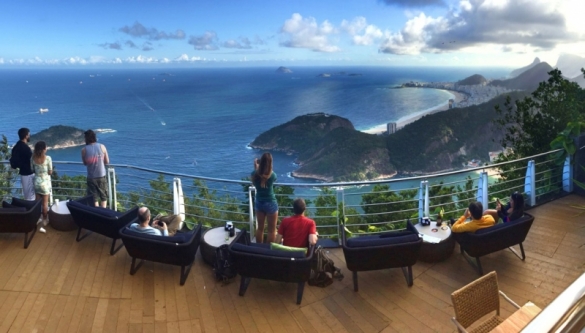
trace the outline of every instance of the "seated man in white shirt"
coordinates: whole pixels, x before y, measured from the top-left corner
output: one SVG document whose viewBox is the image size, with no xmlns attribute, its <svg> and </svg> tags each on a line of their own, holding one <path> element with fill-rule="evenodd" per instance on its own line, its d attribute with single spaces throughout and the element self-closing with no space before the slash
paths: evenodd
<svg viewBox="0 0 585 333">
<path fill-rule="evenodd" d="M 162 221 L 157 220 L 153 221 L 153 224 L 158 224 L 159 227 L 162 228 L 162 231 L 149 225 L 150 220 L 151 216 L 149 209 L 146 207 L 140 207 L 138 211 L 138 219 L 139 223 L 132 223 L 129 228 L 133 231 L 146 234 L 160 236 L 168 236 L 168 229 L 166 223 Z"/>
</svg>

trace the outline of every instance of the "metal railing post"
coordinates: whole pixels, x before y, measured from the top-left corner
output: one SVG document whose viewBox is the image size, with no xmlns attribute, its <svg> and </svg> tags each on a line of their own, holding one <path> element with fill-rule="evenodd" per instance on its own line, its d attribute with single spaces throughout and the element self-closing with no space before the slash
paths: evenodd
<svg viewBox="0 0 585 333">
<path fill-rule="evenodd" d="M 181 179 L 176 176 L 173 180 L 173 214 L 180 216 L 181 220 L 179 230 L 182 229 L 183 225 L 185 221 L 185 210 L 184 197 L 182 188 Z"/>
<path fill-rule="evenodd" d="M 250 239 L 255 241 L 255 232 L 256 230 L 254 224 L 255 215 L 254 217 L 253 196 L 253 192 L 255 192 L 255 187 L 251 185 L 250 185 L 248 189 L 248 196 L 249 204 L 248 202 L 249 208 L 249 227 Z"/>
<path fill-rule="evenodd" d="M 424 216 L 424 185 L 425 181 L 421 181 L 419 186 L 418 201 L 418 214 L 419 222 Z"/>
<path fill-rule="evenodd" d="M 107 173 L 108 188 L 109 208 L 114 210 L 117 211 L 117 201 L 116 184 L 115 169 L 112 167 L 108 166 Z"/>
<path fill-rule="evenodd" d="M 478 189 L 476 197 L 476 200 L 482 203 L 484 209 L 487 209 L 488 205 L 488 176 L 487 172 L 483 171 L 482 171 L 479 178 L 478 183 Z"/>
<path fill-rule="evenodd" d="M 343 216 L 344 220 L 345 218 L 345 209 L 344 192 L 343 188 L 338 188 L 336 197 L 337 215 L 338 238 L 338 244 L 341 245 L 342 243 L 342 237 L 341 232 L 345 232 L 345 229 L 341 230 L 340 221 L 340 216 Z M 345 228 L 345 221 L 343 221 L 343 224 Z M 340 206 L 341 203 L 341 208 Z"/>
<path fill-rule="evenodd" d="M 525 180 L 525 184 L 524 191 L 529 197 L 529 204 L 533 207 L 536 203 L 536 198 L 535 173 L 536 175 L 535 168 L 535 161 L 531 159 L 528 163 Z"/>
<path fill-rule="evenodd" d="M 563 170 L 563 190 L 566 192 L 573 192 L 573 177 L 574 179 L 573 172 L 572 159 L 570 155 L 568 155 L 564 163 Z"/>
<path fill-rule="evenodd" d="M 429 217 L 430 215 L 429 207 L 430 203 L 429 194 L 429 186 L 428 181 L 425 180 L 424 183 L 425 190 L 424 205 L 424 213 L 426 217 Z"/>
</svg>

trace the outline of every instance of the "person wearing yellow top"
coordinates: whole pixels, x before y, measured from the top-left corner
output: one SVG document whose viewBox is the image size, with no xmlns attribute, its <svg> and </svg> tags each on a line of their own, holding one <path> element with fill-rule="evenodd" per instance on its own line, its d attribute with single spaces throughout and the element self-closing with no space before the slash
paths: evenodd
<svg viewBox="0 0 585 333">
<path fill-rule="evenodd" d="M 465 212 L 453 225 L 451 231 L 456 233 L 469 232 L 474 232 L 481 229 L 493 226 L 495 222 L 494 218 L 488 214 L 483 216 L 483 205 L 479 202 L 471 202 L 468 208 Z M 472 221 L 468 222 L 464 221 L 470 217 L 472 217 Z"/>
</svg>

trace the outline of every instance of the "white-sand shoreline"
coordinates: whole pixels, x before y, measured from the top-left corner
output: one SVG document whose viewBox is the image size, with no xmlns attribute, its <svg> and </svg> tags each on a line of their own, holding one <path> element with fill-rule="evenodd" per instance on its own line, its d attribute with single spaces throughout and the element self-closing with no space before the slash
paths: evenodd
<svg viewBox="0 0 585 333">
<path fill-rule="evenodd" d="M 405 126 L 423 117 L 424 116 L 444 111 L 449 110 L 448 100 L 432 108 L 413 113 L 403 117 L 395 121 L 397 125 L 397 129 L 403 128 Z M 467 95 L 463 93 L 456 91 L 443 89 L 439 89 L 451 94 L 456 104 L 457 104 L 466 99 L 467 99 Z M 376 126 L 362 131 L 369 134 L 379 134 L 387 132 L 387 123 Z M 413 89 L 422 89 L 420 88 L 410 88 Z M 404 89 L 411 89 L 409 88 L 401 88 Z M 433 87 L 428 89 L 434 89 Z"/>
</svg>

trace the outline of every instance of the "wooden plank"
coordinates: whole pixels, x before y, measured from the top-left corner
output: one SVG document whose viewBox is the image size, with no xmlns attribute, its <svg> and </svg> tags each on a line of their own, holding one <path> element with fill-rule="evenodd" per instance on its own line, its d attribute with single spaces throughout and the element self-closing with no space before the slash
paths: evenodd
<svg viewBox="0 0 585 333">
<path fill-rule="evenodd" d="M 95 317 L 96 317 L 96 311 L 98 306 L 99 300 L 98 298 L 90 297 L 85 298 L 85 303 L 83 307 L 83 311 L 81 314 L 78 329 L 79 332 L 90 332 L 92 329 Z"/>
<path fill-rule="evenodd" d="M 46 322 L 42 320 L 42 316 L 37 322 L 35 326 L 39 333 L 44 331 L 48 333 L 57 332 L 57 328 L 65 310 L 66 305 L 68 300 L 68 296 L 58 295 L 49 295 L 47 302 L 47 304 L 54 304 L 52 310 L 49 314 L 47 318 Z"/>
<path fill-rule="evenodd" d="M 19 292 L 13 303 L 7 304 L 4 304 L 2 308 L 4 309 L 6 305 L 6 310 L 4 318 L 0 318 L 1 320 L 0 328 L 0 332 L 8 332 L 12 326 L 20 311 L 28 297 L 29 293 L 23 292 Z"/>
<path fill-rule="evenodd" d="M 105 320 L 103 326 L 103 332 L 115 332 L 117 328 L 121 303 L 121 300 L 117 299 L 107 299 L 108 303 L 107 304 L 107 308 L 105 314 Z"/>
<path fill-rule="evenodd" d="M 39 314 L 32 311 L 38 297 L 38 294 L 34 293 L 26 293 L 26 298 L 22 305 L 18 311 L 17 315 L 13 321 L 8 332 L 19 332 L 24 329 L 24 326 L 29 317 L 35 321 Z"/>
<path fill-rule="evenodd" d="M 131 307 L 132 300 L 128 299 L 122 299 L 120 302 L 119 312 L 117 325 L 116 330 L 116 332 L 128 332 L 129 330 L 129 321 L 130 317 Z"/>
<path fill-rule="evenodd" d="M 109 299 L 97 298 L 97 304 L 95 309 L 95 313 L 91 327 L 91 332 L 112 332 L 105 330 L 107 314 L 109 305 Z"/>
</svg>

